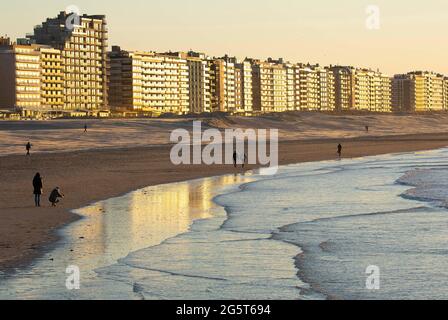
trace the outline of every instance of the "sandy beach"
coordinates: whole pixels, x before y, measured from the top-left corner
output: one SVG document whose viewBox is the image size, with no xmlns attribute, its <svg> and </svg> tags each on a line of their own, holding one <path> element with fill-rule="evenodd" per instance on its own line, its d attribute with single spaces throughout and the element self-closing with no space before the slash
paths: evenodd
<svg viewBox="0 0 448 320">
<path fill-rule="evenodd" d="M 69 211 L 85 206 L 93 202 L 121 195 L 146 186 L 182 181 L 195 178 L 220 175 L 242 170 L 225 165 L 213 166 L 198 165 L 184 166 L 173 166 L 169 160 L 170 146 L 166 143 L 161 143 L 163 139 L 161 134 L 157 143 L 148 147 L 136 146 L 125 148 L 121 145 L 108 145 L 98 150 L 98 143 L 86 144 L 86 150 L 75 150 L 70 146 L 66 152 L 37 152 L 28 157 L 10 152 L 11 154 L 0 157 L 0 178 L 2 182 L 0 189 L 0 268 L 4 270 L 24 266 L 41 253 L 42 249 L 56 239 L 55 230 L 78 217 Z M 358 129 L 357 135 L 347 137 L 343 132 L 339 135 L 331 135 L 327 138 L 306 136 L 299 138 L 292 133 L 288 135 L 284 133 L 279 146 L 279 160 L 281 164 L 336 159 L 336 145 L 341 142 L 344 147 L 344 157 L 353 157 L 434 149 L 448 146 L 448 134 L 431 132 L 429 128 L 413 126 L 414 134 L 404 134 L 398 130 L 390 130 L 390 135 L 367 135 Z M 34 207 L 31 182 L 35 172 L 40 172 L 44 180 L 43 206 L 39 209 Z M 66 196 L 61 205 L 52 209 L 47 201 L 49 192 L 56 186 L 61 187 Z M 22 135 L 23 132 L 3 128 L 2 136 Z M 32 135 L 39 136 L 40 132 L 34 131 Z M 2 145 L 8 145 L 7 141 L 2 140 Z M 254 168 L 249 165 L 246 169 Z M 422 132 L 417 134 L 418 128 Z M 136 136 L 142 139 L 149 138 Z M 87 150 L 89 146 L 93 149 Z"/>
</svg>

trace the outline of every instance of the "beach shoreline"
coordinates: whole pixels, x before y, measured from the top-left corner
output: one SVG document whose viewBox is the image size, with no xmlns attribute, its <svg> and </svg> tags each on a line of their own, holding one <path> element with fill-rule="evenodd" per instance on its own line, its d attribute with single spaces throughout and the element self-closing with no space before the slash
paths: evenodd
<svg viewBox="0 0 448 320">
<path fill-rule="evenodd" d="M 10 272 L 17 268 L 25 267 L 47 250 L 58 240 L 58 229 L 80 218 L 72 211 L 98 201 L 116 197 L 149 186 L 242 172 L 242 168 L 235 170 L 232 165 L 207 166 L 203 165 L 186 165 L 174 166 L 169 159 L 170 145 L 159 146 L 73 151 L 61 153 L 36 153 L 29 157 L 18 155 L 7 155 L 0 158 L 1 178 L 3 182 L 0 189 L 0 270 Z M 284 165 L 304 162 L 330 160 L 336 159 L 336 146 L 340 141 L 344 147 L 343 152 L 344 158 L 350 158 L 393 153 L 422 151 L 441 148 L 448 145 L 448 134 L 437 133 L 415 135 L 367 136 L 357 138 L 341 139 L 286 140 L 279 143 L 279 164 Z M 45 193 L 43 197 L 44 206 L 37 209 L 33 205 L 31 182 L 32 177 L 37 170 L 43 175 Z M 66 195 L 59 207 L 51 208 L 46 201 L 49 189 L 59 185 Z M 245 170 L 251 170 L 257 167 L 248 165 Z"/>
</svg>

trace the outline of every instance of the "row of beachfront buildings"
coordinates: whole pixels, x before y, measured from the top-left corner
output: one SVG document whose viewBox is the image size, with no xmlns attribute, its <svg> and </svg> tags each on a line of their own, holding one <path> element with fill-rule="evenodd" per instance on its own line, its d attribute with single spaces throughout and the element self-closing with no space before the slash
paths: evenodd
<svg viewBox="0 0 448 320">
<path fill-rule="evenodd" d="M 25 117 L 58 116 L 108 116 L 112 113 L 126 115 L 158 115 L 166 113 L 181 114 L 211 112 L 223 112 L 248 115 L 262 113 L 302 110 L 315 111 L 337 111 L 352 110 L 382 112 L 419 112 L 448 110 L 448 76 L 431 72 L 412 72 L 392 77 L 375 70 L 345 66 L 325 66 L 288 62 L 281 59 L 264 61 L 253 59 L 238 60 L 234 57 L 212 57 L 196 52 L 170 52 L 166 53 L 127 51 L 115 45 L 108 51 L 108 31 L 105 15 L 82 15 L 79 24 L 69 29 L 66 25 L 68 14 L 62 12 L 55 18 L 50 18 L 34 29 L 34 33 L 13 43 L 6 37 L 0 37 L 0 108 L 4 114 L 18 112 Z"/>
</svg>

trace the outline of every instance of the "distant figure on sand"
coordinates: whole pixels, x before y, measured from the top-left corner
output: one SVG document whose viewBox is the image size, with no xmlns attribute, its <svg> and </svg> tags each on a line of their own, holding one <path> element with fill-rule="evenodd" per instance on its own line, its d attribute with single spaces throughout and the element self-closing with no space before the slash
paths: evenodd
<svg viewBox="0 0 448 320">
<path fill-rule="evenodd" d="M 340 159 L 341 158 L 342 152 L 342 146 L 340 143 L 337 148 L 337 152 Z"/>
<path fill-rule="evenodd" d="M 244 152 L 242 162 L 242 167 L 243 169 L 247 160 L 247 156 Z"/>
<path fill-rule="evenodd" d="M 368 133 L 369 131 L 369 127 L 367 124 L 365 127 L 366 132 Z"/>
<path fill-rule="evenodd" d="M 87 130 L 87 124 L 85 124 L 84 127 L 84 131 L 86 134 Z"/>
<path fill-rule="evenodd" d="M 64 196 L 59 187 L 57 187 L 50 193 L 49 200 L 50 202 L 53 207 L 57 206 L 55 205 L 60 201 L 57 199 L 61 198 L 65 197 Z"/>
<path fill-rule="evenodd" d="M 32 146 L 30 142 L 28 142 L 25 147 L 26 147 L 26 151 L 27 151 L 26 155 L 28 156 L 30 155 L 30 151 Z"/>
<path fill-rule="evenodd" d="M 233 160 L 234 166 L 236 169 L 237 163 L 237 154 L 235 150 L 233 154 Z"/>
<path fill-rule="evenodd" d="M 33 191 L 35 198 L 35 205 L 36 207 L 40 207 L 40 199 L 43 189 L 43 185 L 42 178 L 40 175 L 40 173 L 36 173 L 36 174 L 33 179 L 33 185 L 34 191 Z"/>
</svg>

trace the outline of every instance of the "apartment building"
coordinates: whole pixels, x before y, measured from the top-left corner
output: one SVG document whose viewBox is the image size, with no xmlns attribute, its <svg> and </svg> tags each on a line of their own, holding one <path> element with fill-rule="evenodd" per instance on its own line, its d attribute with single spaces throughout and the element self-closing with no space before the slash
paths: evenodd
<svg viewBox="0 0 448 320">
<path fill-rule="evenodd" d="M 0 45 L 0 109 L 6 109 L 11 110 L 18 109 L 29 115 L 39 111 L 41 107 L 41 67 L 40 54 L 36 45 L 21 45 L 16 43 L 12 44 L 8 41 L 2 39 L 2 45 Z"/>
<path fill-rule="evenodd" d="M 180 54 L 159 54 L 152 52 L 130 52 L 122 50 L 119 46 L 114 46 L 108 56 L 110 77 L 109 78 L 109 103 L 111 107 L 116 110 L 139 111 L 151 112 L 155 115 L 165 113 L 184 114 L 189 112 L 190 101 L 189 96 L 189 68 L 187 60 L 183 59 Z"/>
<path fill-rule="evenodd" d="M 444 95 L 444 101 L 443 106 L 444 104 L 444 110 L 448 110 L 448 77 L 444 77 L 443 87 Z"/>
<path fill-rule="evenodd" d="M 40 46 L 38 50 L 40 54 L 41 70 L 41 103 L 43 111 L 55 111 L 64 109 L 64 105 L 65 101 L 64 96 L 64 82 L 65 76 L 63 72 L 63 60 L 60 50 L 47 47 Z"/>
<path fill-rule="evenodd" d="M 235 69 L 236 59 L 226 56 L 219 58 L 214 58 L 210 59 L 210 71 L 212 103 L 212 111 L 228 112 L 233 113 L 237 112 L 236 105 L 236 88 Z"/>
<path fill-rule="evenodd" d="M 243 101 L 243 75 L 241 69 L 239 69 L 236 65 L 235 68 L 235 113 L 242 113 L 244 112 Z"/>
<path fill-rule="evenodd" d="M 320 110 L 319 99 L 319 93 L 320 87 L 319 78 L 320 78 L 315 66 L 299 64 L 294 67 L 295 81 L 295 110 Z"/>
<path fill-rule="evenodd" d="M 415 71 L 407 74 L 395 75 L 393 79 L 393 108 L 397 111 L 414 112 L 437 111 L 447 110 L 448 105 L 446 103 L 446 79 L 443 75 L 432 72 L 422 71 Z"/>
<path fill-rule="evenodd" d="M 365 69 L 341 66 L 330 66 L 330 69 L 333 73 L 335 88 L 335 109 L 339 111 L 346 110 L 372 111 L 379 112 L 392 112 L 392 86 L 391 79 L 387 76 L 378 71 L 374 71 L 369 69 Z"/>
<path fill-rule="evenodd" d="M 61 51 L 62 61 L 62 72 L 64 75 L 64 90 L 63 88 L 64 102 L 63 109 L 68 110 L 101 110 L 107 108 L 107 49 L 108 31 L 105 16 L 101 15 L 81 15 L 79 25 L 74 25 L 71 31 L 65 24 L 70 14 L 62 12 L 55 18 L 49 18 L 39 26 L 35 27 L 34 34 L 28 36 L 31 42 L 52 47 Z"/>
<path fill-rule="evenodd" d="M 350 110 L 354 105 L 354 97 L 353 92 L 354 82 L 353 71 L 351 67 L 337 66 L 330 66 L 329 69 L 333 73 L 334 83 L 335 109 L 337 111 Z"/>
<path fill-rule="evenodd" d="M 285 63 L 284 66 L 286 70 L 286 109 L 287 111 L 291 111 L 298 110 L 297 107 L 297 91 L 296 93 L 297 88 L 296 84 L 297 82 L 296 67 L 296 65 L 289 63 Z"/>
<path fill-rule="evenodd" d="M 334 74 L 327 68 L 316 66 L 315 70 L 317 74 L 318 80 L 319 85 L 318 98 L 319 111 L 335 111 L 336 107 L 335 87 L 335 83 Z"/>
<path fill-rule="evenodd" d="M 414 112 L 415 108 L 413 105 L 413 81 L 410 76 L 404 74 L 399 75 L 395 75 L 392 81 L 392 107 L 394 111 L 399 112 Z"/>
<path fill-rule="evenodd" d="M 354 105 L 353 109 L 357 110 L 379 112 L 388 112 L 392 111 L 391 104 L 391 81 L 389 77 L 380 73 L 380 72 L 367 69 L 353 69 L 354 77 L 354 86 L 353 90 L 354 94 Z"/>
<path fill-rule="evenodd" d="M 270 59 L 267 61 L 252 60 L 253 74 L 253 107 L 254 111 L 267 112 L 282 112 L 287 110 L 287 75 L 285 67 L 282 60 L 274 60 Z"/>
<path fill-rule="evenodd" d="M 189 76 L 189 113 L 196 113 L 211 112 L 211 102 L 210 65 L 205 54 L 191 51 L 186 54 L 183 54 L 182 57 L 187 60 Z"/>
<path fill-rule="evenodd" d="M 247 113 L 251 113 L 253 110 L 253 93 L 252 66 L 251 61 L 245 60 L 235 65 L 235 66 L 239 71 L 239 78 L 241 82 L 241 106 L 238 112 Z"/>
<path fill-rule="evenodd" d="M 329 70 L 318 65 L 302 64 L 296 64 L 294 65 L 287 65 L 287 84 L 288 100 L 288 110 L 330 111 L 335 110 L 334 80 L 333 73 Z"/>
<path fill-rule="evenodd" d="M 4 42 L 0 47 L 0 62 L 1 66 L 0 76 L 2 80 L 1 98 L 3 107 L 18 109 L 25 116 L 36 116 L 62 109 L 64 104 L 63 85 L 64 78 L 61 51 L 47 46 L 32 44 L 26 39 L 18 39 L 17 43 L 12 44 Z"/>
</svg>

